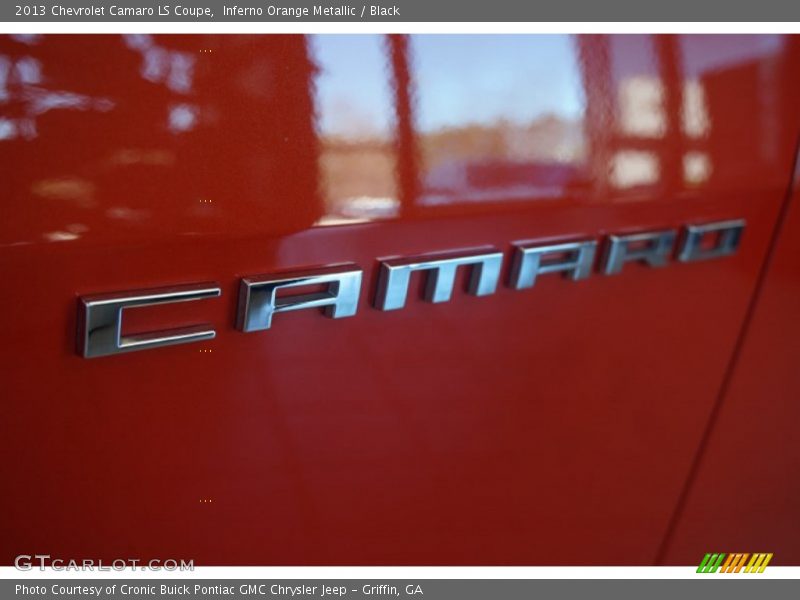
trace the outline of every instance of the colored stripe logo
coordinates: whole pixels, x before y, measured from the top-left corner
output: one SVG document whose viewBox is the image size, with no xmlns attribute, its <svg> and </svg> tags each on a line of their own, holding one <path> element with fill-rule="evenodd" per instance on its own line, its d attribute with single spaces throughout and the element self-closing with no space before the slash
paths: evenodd
<svg viewBox="0 0 800 600">
<path fill-rule="evenodd" d="M 773 556 L 773 553 L 732 553 L 728 554 L 724 553 L 706 553 L 697 569 L 697 573 L 715 573 L 718 571 L 721 573 L 763 573 Z"/>
</svg>

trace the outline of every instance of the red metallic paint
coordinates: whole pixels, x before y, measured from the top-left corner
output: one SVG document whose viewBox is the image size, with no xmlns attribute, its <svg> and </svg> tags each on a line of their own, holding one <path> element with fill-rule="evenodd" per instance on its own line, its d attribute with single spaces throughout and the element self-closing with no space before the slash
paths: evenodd
<svg viewBox="0 0 800 600">
<path fill-rule="evenodd" d="M 345 122 L 341 137 L 324 134 L 316 60 L 304 36 L 158 36 L 151 39 L 95 35 L 0 39 L 4 73 L 0 253 L 2 334 L 0 447 L 4 458 L 0 563 L 9 565 L 17 554 L 47 553 L 55 557 L 176 557 L 211 564 L 653 564 L 728 371 L 781 210 L 797 140 L 800 97 L 800 46 L 796 37 L 696 36 L 588 36 L 570 39 L 581 101 L 578 151 L 559 163 L 537 161 L 539 149 L 508 150 L 532 131 L 569 131 L 566 117 L 529 123 L 473 123 L 468 114 L 490 98 L 472 97 L 463 123 L 445 130 L 420 126 L 431 103 L 423 72 L 432 48 L 458 62 L 455 37 L 394 38 L 384 45 L 391 128 L 388 137 L 359 130 L 358 117 Z M 447 305 L 410 301 L 402 311 L 384 313 L 371 308 L 378 258 L 492 244 L 508 252 L 511 240 L 601 235 L 729 218 L 747 219 L 742 246 L 736 257 L 657 269 L 628 264 L 621 275 L 573 282 L 548 275 L 524 293 L 503 288 L 483 299 L 457 293 Z M 788 348 L 787 331 L 757 313 L 728 396 L 734 406 L 720 417 L 720 441 L 690 500 L 668 562 L 696 562 L 696 539 L 708 544 L 736 543 L 739 550 L 777 551 L 775 562 L 798 563 L 797 516 L 785 501 L 767 521 L 749 505 L 731 505 L 753 484 L 729 467 L 711 478 L 705 471 L 732 456 L 737 431 L 754 437 L 740 440 L 742 453 L 769 439 L 774 425 L 789 436 L 790 398 L 776 387 L 782 409 L 759 411 L 763 368 L 795 382 L 788 362 L 769 363 L 775 349 Z M 211 321 L 219 334 L 214 341 L 85 361 L 74 352 L 76 299 L 83 294 L 217 280 L 222 298 L 130 313 L 131 329 Z M 365 286 L 356 317 L 331 321 L 310 310 L 279 316 L 267 332 L 244 335 L 234 329 L 238 279 L 242 276 L 351 260 L 365 268 Z M 323 226 L 326 217 L 351 218 L 339 201 L 342 182 L 396 196 L 389 212 L 353 225 Z M 788 437 L 771 439 L 772 476 L 759 492 L 765 502 L 797 489 L 796 456 L 785 453 Z M 455 81 L 488 81 L 495 98 L 512 97 L 514 86 L 485 76 L 506 63 L 484 37 L 486 61 L 449 71 Z M 787 223 L 773 266 L 796 288 L 797 273 L 788 262 L 797 237 Z M 796 306 L 796 290 L 781 286 L 771 271 L 764 293 L 789 317 Z M 706 115 L 688 136 L 686 103 L 699 81 Z M 440 164 L 466 172 L 455 191 L 432 190 Z M 513 80 L 550 58 L 531 53 L 514 55 Z M 737 522 L 708 521 L 706 512 L 727 506 Z M 642 102 L 627 130 L 625 102 Z M 687 153 L 703 154 L 687 176 Z"/>
<path fill-rule="evenodd" d="M 674 529 L 665 544 L 665 560 L 670 563 L 686 563 L 709 548 L 763 548 L 775 554 L 776 564 L 797 565 L 800 560 L 800 479 L 800 446 L 797 441 L 800 418 L 800 313 L 800 189 L 796 178 L 793 191 L 740 351 L 737 356 L 716 415 L 711 424 L 684 500 L 676 514 Z"/>
</svg>

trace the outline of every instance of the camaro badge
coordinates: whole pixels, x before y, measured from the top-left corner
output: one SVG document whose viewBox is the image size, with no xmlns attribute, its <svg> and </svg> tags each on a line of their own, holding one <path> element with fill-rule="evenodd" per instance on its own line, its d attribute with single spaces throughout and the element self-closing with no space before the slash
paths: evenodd
<svg viewBox="0 0 800 600">
<path fill-rule="evenodd" d="M 342 318 L 356 315 L 364 271 L 354 262 L 277 274 L 256 275 L 243 278 L 240 283 L 236 328 L 244 333 L 266 330 L 273 326 L 273 317 L 278 313 L 320 307 L 329 318 Z M 211 339 L 217 334 L 211 325 L 194 325 L 171 330 L 122 335 L 123 310 L 130 308 L 216 298 L 223 292 L 215 282 L 161 288 L 90 295 L 79 298 L 78 354 L 89 358 Z M 498 287 L 504 256 L 501 251 L 492 247 L 480 247 L 440 253 L 381 259 L 374 305 L 377 310 L 401 310 L 406 304 L 411 274 L 417 271 L 426 272 L 424 300 L 435 303 L 448 302 L 452 296 L 457 270 L 461 267 L 471 268 L 468 293 L 477 296 L 493 295 Z M 605 241 L 603 255 L 597 268 L 604 275 L 619 274 L 627 262 L 641 262 L 653 267 L 665 267 L 674 255 L 681 263 L 717 258 L 734 254 L 738 249 L 745 224 L 744 219 L 684 226 L 676 254 L 675 249 L 678 231 L 670 229 L 623 235 L 609 235 Z M 542 245 L 534 241 L 513 241 L 508 286 L 516 290 L 532 288 L 541 274 L 558 273 L 577 281 L 591 276 L 600 242 L 597 238 Z M 323 291 L 278 296 L 278 291 L 318 285 Z"/>
</svg>

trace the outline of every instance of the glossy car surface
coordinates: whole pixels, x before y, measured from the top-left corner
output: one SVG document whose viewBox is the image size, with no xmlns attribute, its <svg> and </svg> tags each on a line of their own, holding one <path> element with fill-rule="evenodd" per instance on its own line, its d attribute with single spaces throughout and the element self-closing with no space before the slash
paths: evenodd
<svg viewBox="0 0 800 600">
<path fill-rule="evenodd" d="M 800 563 L 797 417 L 798 198 L 791 192 L 800 115 L 800 41 L 794 36 L 459 36 L 21 35 L 0 37 L 0 244 L 3 417 L 0 428 L 5 493 L 0 497 L 2 564 L 36 551 L 62 557 L 178 557 L 206 564 L 696 564 L 706 551 L 775 551 L 774 565 Z M 577 281 L 542 275 L 533 288 L 477 298 L 456 290 L 450 303 L 428 304 L 414 294 L 402 311 L 382 312 L 372 307 L 379 259 L 492 245 L 509 255 L 511 242 L 591 238 L 740 218 L 748 223 L 736 256 L 657 268 L 628 263 L 621 274 Z M 221 298 L 128 312 L 124 326 L 133 332 L 210 322 L 218 334 L 212 341 L 87 360 L 75 351 L 79 296 L 208 281 L 220 284 Z M 270 330 L 244 334 L 234 328 L 241 277 L 346 262 L 359 264 L 366 278 L 355 317 L 329 320 L 314 310 L 278 315 Z"/>
</svg>

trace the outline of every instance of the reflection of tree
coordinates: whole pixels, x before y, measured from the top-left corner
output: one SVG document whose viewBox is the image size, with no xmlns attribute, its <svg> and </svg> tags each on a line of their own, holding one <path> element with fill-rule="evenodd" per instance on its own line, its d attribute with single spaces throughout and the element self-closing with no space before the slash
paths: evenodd
<svg viewBox="0 0 800 600">
<path fill-rule="evenodd" d="M 431 170 L 443 162 L 456 161 L 492 160 L 562 162 L 577 162 L 583 159 L 583 142 L 580 122 L 549 114 L 523 125 L 502 121 L 491 125 L 477 124 L 442 129 L 435 132 L 420 135 L 419 143 L 426 167 Z"/>
<path fill-rule="evenodd" d="M 495 122 L 468 122 L 431 131 L 418 131 L 413 149 L 419 156 L 421 191 L 415 202 L 424 205 L 534 199 L 549 196 L 561 196 L 568 190 L 573 191 L 587 184 L 583 166 L 586 156 L 586 145 L 581 121 L 546 112 L 525 122 L 500 119 Z M 518 65 L 505 65 L 504 68 L 519 67 L 523 62 Z M 504 90 L 498 89 L 492 92 L 501 95 Z"/>
<path fill-rule="evenodd" d="M 584 144 L 580 121 L 568 119 L 548 113 L 524 125 L 503 120 L 493 124 L 470 124 L 459 127 L 450 127 L 419 135 L 418 142 L 424 167 L 422 204 L 443 204 L 454 200 L 471 201 L 485 201 L 493 199 L 529 199 L 561 194 L 567 188 L 580 184 L 578 171 L 584 158 Z"/>
</svg>

